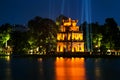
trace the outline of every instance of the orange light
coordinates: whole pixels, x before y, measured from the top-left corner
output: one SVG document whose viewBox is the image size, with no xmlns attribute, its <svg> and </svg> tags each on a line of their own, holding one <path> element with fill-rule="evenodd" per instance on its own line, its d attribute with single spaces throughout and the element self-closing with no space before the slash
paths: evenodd
<svg viewBox="0 0 120 80">
<path fill-rule="evenodd" d="M 78 21 L 77 20 L 73 20 L 70 18 L 67 20 L 63 20 L 63 25 L 60 26 L 60 31 L 57 35 L 57 41 L 58 39 L 57 46 L 57 52 L 71 51 L 74 52 L 84 52 L 84 44 L 83 37 L 83 33 L 79 31 L 79 26 L 76 26 L 76 25 Z M 80 44 L 82 45 L 79 45 Z"/>
<path fill-rule="evenodd" d="M 55 64 L 55 80 L 86 80 L 85 69 L 85 65 L 84 58 L 57 58 Z"/>
</svg>

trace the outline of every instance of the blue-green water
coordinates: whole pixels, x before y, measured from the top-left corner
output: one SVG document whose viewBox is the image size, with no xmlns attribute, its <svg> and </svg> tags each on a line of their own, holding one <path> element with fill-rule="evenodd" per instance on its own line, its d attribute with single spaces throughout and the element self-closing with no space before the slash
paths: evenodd
<svg viewBox="0 0 120 80">
<path fill-rule="evenodd" d="M 0 80 L 119 80 L 120 78 L 120 59 L 116 59 L 98 58 L 65 58 L 59 57 L 61 58 L 56 57 L 58 58 L 16 58 L 4 57 L 0 57 Z"/>
</svg>

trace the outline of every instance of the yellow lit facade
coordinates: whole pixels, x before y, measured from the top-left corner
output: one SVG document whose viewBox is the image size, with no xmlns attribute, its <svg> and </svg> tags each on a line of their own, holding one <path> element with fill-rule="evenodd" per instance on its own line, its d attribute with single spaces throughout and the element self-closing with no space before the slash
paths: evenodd
<svg viewBox="0 0 120 80">
<path fill-rule="evenodd" d="M 58 34 L 57 32 L 57 52 L 84 52 L 84 47 L 83 34 L 80 30 L 79 32 L 79 26 L 76 25 L 78 21 L 76 20 L 71 20 L 71 18 L 67 19 L 69 20 L 64 20 L 62 21 L 62 25 L 60 26 L 60 30 Z"/>
</svg>

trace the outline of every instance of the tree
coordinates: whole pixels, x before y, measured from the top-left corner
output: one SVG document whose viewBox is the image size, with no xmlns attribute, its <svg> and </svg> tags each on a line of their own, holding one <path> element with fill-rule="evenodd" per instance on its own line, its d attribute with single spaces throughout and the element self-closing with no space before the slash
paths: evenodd
<svg viewBox="0 0 120 80">
<path fill-rule="evenodd" d="M 39 47 L 41 53 L 42 52 L 46 52 L 46 54 L 49 50 L 50 51 L 54 49 L 56 44 L 55 45 L 56 41 L 56 37 L 57 29 L 55 22 L 50 19 L 38 17 L 35 17 L 35 18 L 31 20 L 28 22 L 28 26 L 30 29 L 29 33 L 32 35 L 31 38 L 32 39 L 36 40 L 38 41 L 34 41 L 36 45 L 36 47 Z"/>
<path fill-rule="evenodd" d="M 100 49 L 102 37 L 101 29 L 101 25 L 98 24 L 98 22 L 94 23 L 91 23 L 92 35 L 92 43 L 93 51 L 97 52 L 96 51 L 98 52 L 99 48 Z"/>
<path fill-rule="evenodd" d="M 56 20 L 56 25 L 59 27 L 62 23 L 63 18 L 64 20 L 68 20 L 68 17 L 64 16 L 65 15 L 61 15 L 57 17 Z"/>
<path fill-rule="evenodd" d="M 103 45 L 105 45 L 107 49 L 113 50 L 114 49 L 115 49 L 119 42 L 116 40 L 120 39 L 118 38 L 119 34 L 119 30 L 117 26 L 117 24 L 113 18 L 107 18 L 105 21 L 105 23 L 103 27 L 101 28 L 103 28 L 102 35 L 103 33 L 103 37 L 102 41 Z"/>
<path fill-rule="evenodd" d="M 0 28 L 0 45 L 3 46 L 7 47 L 8 43 L 8 42 L 10 39 L 10 34 L 12 30 L 12 25 L 11 25 L 7 23 L 5 24 L 3 24 Z"/>
<path fill-rule="evenodd" d="M 57 32 L 57 27 L 54 21 L 51 20 L 46 18 L 47 19 L 43 19 L 41 22 L 42 31 L 41 38 L 43 41 L 44 42 L 46 43 L 42 45 L 44 46 L 42 47 L 46 48 L 46 52 L 47 51 L 55 50 L 56 42 L 56 38 L 57 34 L 56 36 Z"/>
<path fill-rule="evenodd" d="M 33 19 L 28 21 L 28 25 L 29 29 L 28 33 L 29 37 L 28 42 L 30 46 L 30 48 L 28 49 L 32 50 L 38 47 L 42 47 L 39 45 L 42 44 L 42 41 L 40 37 L 41 37 L 42 32 L 41 28 L 41 24 L 42 18 L 38 16 L 37 16 Z M 41 50 L 40 51 L 41 53 Z"/>
<path fill-rule="evenodd" d="M 102 34 L 100 33 L 96 34 L 94 34 L 93 37 L 92 41 L 93 43 L 93 48 L 95 48 L 99 50 L 101 46 Z"/>
<path fill-rule="evenodd" d="M 27 32 L 14 31 L 11 33 L 11 37 L 13 48 L 13 54 L 26 54 L 28 50 L 29 47 L 28 40 Z"/>
<path fill-rule="evenodd" d="M 105 55 L 107 51 L 107 50 L 106 46 L 102 45 L 101 44 L 100 49 L 101 54 Z"/>
</svg>

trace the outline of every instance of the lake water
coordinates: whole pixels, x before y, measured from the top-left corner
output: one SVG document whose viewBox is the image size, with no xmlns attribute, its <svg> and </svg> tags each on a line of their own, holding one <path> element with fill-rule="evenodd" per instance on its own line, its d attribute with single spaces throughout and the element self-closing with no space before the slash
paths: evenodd
<svg viewBox="0 0 120 80">
<path fill-rule="evenodd" d="M 115 59 L 99 58 L 61 58 L 63 57 L 57 58 L 59 57 L 55 58 L 16 58 L 4 57 L 0 57 L 0 80 L 120 80 L 120 60 L 119 58 Z"/>
</svg>

